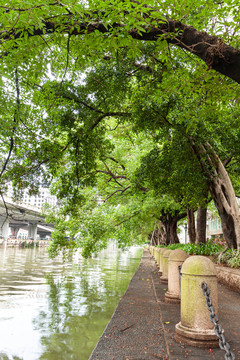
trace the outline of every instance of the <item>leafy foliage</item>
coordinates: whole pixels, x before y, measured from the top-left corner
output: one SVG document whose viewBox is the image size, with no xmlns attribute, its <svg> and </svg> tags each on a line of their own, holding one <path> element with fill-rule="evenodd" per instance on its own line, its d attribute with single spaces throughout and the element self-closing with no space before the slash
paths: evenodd
<svg viewBox="0 0 240 360">
<path fill-rule="evenodd" d="M 183 250 L 187 252 L 190 255 L 204 255 L 208 256 L 212 255 L 216 255 L 223 247 L 220 247 L 216 244 L 209 240 L 204 244 L 201 243 L 197 245 L 195 244 L 188 244 L 184 245 Z"/>
<path fill-rule="evenodd" d="M 240 251 L 235 249 L 229 249 L 222 255 L 221 262 L 226 263 L 229 267 L 236 268 L 240 268 Z"/>
<path fill-rule="evenodd" d="M 182 243 L 168 245 L 167 248 L 173 250 L 180 249 L 184 250 L 187 254 L 192 255 L 198 255 L 209 256 L 213 255 L 215 256 L 220 252 L 223 250 L 223 246 L 214 243 L 211 239 L 204 244 L 200 243 L 201 244 L 189 244 L 191 243 L 185 244 L 180 244 Z"/>
<path fill-rule="evenodd" d="M 167 246 L 168 249 L 173 250 L 180 249 L 184 250 L 184 246 L 186 245 L 179 243 L 177 244 L 171 244 Z"/>
<path fill-rule="evenodd" d="M 120 247 L 135 242 L 145 241 L 153 229 L 155 221 L 184 213 L 186 208 L 196 208 L 201 205 L 209 183 L 206 172 L 215 177 L 215 168 L 208 163 L 212 153 L 202 145 L 207 143 L 227 165 L 235 188 L 239 189 L 239 102 L 240 90 L 237 84 L 211 70 L 213 63 L 206 64 L 194 54 L 195 45 L 187 47 L 179 41 L 179 34 L 183 38 L 183 29 L 176 27 L 170 32 L 171 19 L 166 20 L 165 14 L 170 14 L 174 21 L 181 19 L 187 24 L 221 37 L 221 46 L 224 40 L 237 48 L 239 44 L 238 2 L 232 1 L 219 5 L 216 1 L 182 2 L 177 3 L 148 1 L 148 5 L 143 1 L 103 1 L 75 2 L 67 0 L 63 3 L 33 0 L 29 1 L 15 0 L 1 6 L 0 20 L 2 29 L 0 34 L 1 70 L 0 141 L 1 150 L 0 195 L 4 192 L 11 180 L 19 198 L 26 187 L 31 194 L 37 193 L 40 183 L 52 184 L 52 191 L 63 204 L 59 210 L 48 211 L 49 220 L 55 223 L 56 231 L 49 251 L 53 255 L 64 246 L 69 249 L 82 246 L 85 257 L 104 248 L 109 237 L 117 237 Z M 221 55 L 221 48 L 217 48 L 213 56 Z M 216 48 L 217 44 L 212 44 L 209 54 Z M 204 248 L 202 252 L 211 252 Z"/>
</svg>

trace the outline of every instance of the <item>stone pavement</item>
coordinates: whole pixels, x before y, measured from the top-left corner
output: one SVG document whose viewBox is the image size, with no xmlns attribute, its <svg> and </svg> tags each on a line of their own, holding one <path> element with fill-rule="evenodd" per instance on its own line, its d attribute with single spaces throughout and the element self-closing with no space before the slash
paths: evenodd
<svg viewBox="0 0 240 360">
<path fill-rule="evenodd" d="M 137 271 L 132 279 L 126 292 L 120 301 L 111 319 L 89 359 L 90 360 L 154 360 L 159 359 L 178 360 L 189 359 L 194 360 L 207 359 L 224 360 L 225 352 L 219 349 L 200 349 L 190 346 L 179 344 L 174 341 L 174 325 L 180 321 L 180 305 L 176 304 L 168 304 L 164 302 L 164 295 L 168 285 L 159 284 L 159 277 L 155 263 L 149 252 L 145 249 L 141 262 Z M 219 321 L 225 332 L 225 336 L 230 345 L 232 350 L 236 356 L 236 360 L 240 360 L 240 294 L 232 292 L 222 285 L 219 285 Z"/>
</svg>

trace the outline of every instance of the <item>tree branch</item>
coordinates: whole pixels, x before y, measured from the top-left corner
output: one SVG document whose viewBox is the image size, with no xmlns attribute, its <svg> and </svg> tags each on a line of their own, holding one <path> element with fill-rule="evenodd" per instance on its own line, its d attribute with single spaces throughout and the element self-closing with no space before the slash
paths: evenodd
<svg viewBox="0 0 240 360">
<path fill-rule="evenodd" d="M 127 116 L 131 115 L 130 113 L 116 112 L 107 112 L 100 116 L 90 128 L 90 130 L 93 130 L 101 121 L 102 120 L 106 117 L 113 116 Z"/>
<path fill-rule="evenodd" d="M 233 79 L 240 84 L 240 51 L 224 43 L 220 38 L 198 30 L 191 26 L 183 24 L 182 22 L 168 18 L 163 19 L 160 13 L 159 20 L 157 26 L 147 25 L 140 32 L 134 28 L 128 31 L 129 36 L 137 40 L 150 41 L 164 40 L 169 43 L 181 48 L 195 55 L 203 60 L 209 69 L 214 69 L 218 72 Z M 91 20 L 91 16 L 87 15 L 84 19 L 80 17 L 73 23 L 72 14 L 62 15 L 61 25 L 55 22 L 54 16 L 42 21 L 42 25 L 39 27 L 35 26 L 32 31 L 23 29 L 12 30 L 8 32 L 4 31 L 0 32 L 0 40 L 25 39 L 25 34 L 29 37 L 52 34 L 57 31 L 77 36 L 77 35 L 88 34 L 97 31 L 104 34 L 109 33 L 110 35 L 112 29 L 119 28 L 125 28 L 125 24 L 117 23 L 106 25 L 101 22 L 101 20 L 97 21 Z M 102 14 L 92 12 L 92 18 L 95 19 L 97 14 L 99 19 Z M 149 16 L 152 9 L 148 8 Z M 145 13 L 142 20 L 146 17 Z"/>
<path fill-rule="evenodd" d="M 105 162 L 103 162 L 107 170 L 108 175 L 112 176 L 111 177 L 119 186 L 123 187 L 123 185 L 117 181 L 116 177 L 109 168 Z"/>
<path fill-rule="evenodd" d="M 111 178 L 116 179 L 123 179 L 130 180 L 124 175 L 115 175 L 112 173 L 107 171 L 101 170 L 96 170 L 96 173 L 101 173 L 106 174 L 111 176 Z"/>
<path fill-rule="evenodd" d="M 0 5 L 0 8 L 6 9 L 8 11 L 6 12 L 13 11 L 22 12 L 31 10 L 43 7 L 45 5 L 43 4 L 41 5 L 39 5 L 28 8 L 23 9 L 21 8 L 14 8 L 7 6 Z M 49 6 L 57 5 L 59 4 L 58 0 L 57 2 L 51 3 L 50 2 Z"/>
<path fill-rule="evenodd" d="M 16 116 L 19 111 L 20 99 L 19 81 L 18 76 L 18 72 L 16 68 L 15 70 L 15 75 L 16 91 L 17 95 L 16 97 L 16 101 L 17 107 L 14 114 L 13 127 L 12 134 L 10 138 L 10 146 L 7 158 L 6 159 L 0 174 L 0 179 L 6 169 L 8 163 L 10 159 L 14 145 L 14 134 L 16 130 L 17 118 Z"/>
<path fill-rule="evenodd" d="M 123 164 L 119 163 L 120 162 L 112 157 L 105 156 L 105 158 L 109 159 L 113 161 L 121 166 L 123 170 L 126 170 L 125 166 Z"/>
<path fill-rule="evenodd" d="M 105 199 L 102 201 L 105 202 L 115 194 L 118 192 L 121 192 L 121 195 L 128 189 L 132 186 L 128 186 L 124 189 L 120 189 L 116 190 Z"/>
<path fill-rule="evenodd" d="M 104 114 L 105 113 L 101 110 L 97 109 L 83 101 L 78 99 L 76 95 L 71 93 L 72 97 L 66 93 L 63 92 L 62 94 L 61 92 L 61 96 L 65 99 L 72 101 L 72 100 L 78 104 L 85 106 L 89 109 L 98 113 Z"/>
<path fill-rule="evenodd" d="M 136 216 L 143 211 L 141 210 L 140 210 L 136 212 L 131 216 L 119 223 L 115 225 L 116 226 L 114 227 L 119 226 L 124 223 L 128 221 L 132 218 Z"/>
</svg>

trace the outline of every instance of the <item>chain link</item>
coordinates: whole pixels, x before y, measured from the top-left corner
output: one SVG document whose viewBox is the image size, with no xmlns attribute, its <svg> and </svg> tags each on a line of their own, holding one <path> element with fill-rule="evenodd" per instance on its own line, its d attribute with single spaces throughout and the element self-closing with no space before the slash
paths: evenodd
<svg viewBox="0 0 240 360">
<path fill-rule="evenodd" d="M 214 331 L 216 335 L 219 339 L 219 344 L 220 348 L 226 352 L 225 357 L 226 360 L 235 360 L 235 356 L 233 352 L 231 352 L 230 347 L 230 346 L 226 341 L 225 337 L 223 334 L 223 330 L 220 324 L 218 324 L 219 319 L 215 312 L 215 309 L 212 303 L 212 301 L 210 297 L 210 290 L 205 282 L 204 283 L 203 281 L 202 286 L 203 293 L 206 299 L 206 303 L 207 307 L 210 312 L 210 320 L 214 325 Z"/>
<path fill-rule="evenodd" d="M 182 274 L 181 269 L 182 269 L 182 265 L 180 265 L 178 266 L 179 278 L 181 279 Z"/>
<path fill-rule="evenodd" d="M 182 269 L 182 265 L 180 265 L 178 266 L 179 276 L 179 299 L 181 299 L 181 278 L 182 274 L 181 269 Z"/>
</svg>

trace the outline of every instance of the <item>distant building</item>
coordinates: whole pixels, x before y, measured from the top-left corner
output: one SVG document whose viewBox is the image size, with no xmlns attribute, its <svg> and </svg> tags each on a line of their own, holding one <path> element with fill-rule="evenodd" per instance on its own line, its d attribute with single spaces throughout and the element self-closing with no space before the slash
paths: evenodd
<svg viewBox="0 0 240 360">
<path fill-rule="evenodd" d="M 215 237 L 223 237 L 223 233 L 222 228 L 221 221 L 219 217 L 213 216 L 210 212 L 207 222 L 207 236 L 208 238 Z"/>
<path fill-rule="evenodd" d="M 28 189 L 25 189 L 23 195 L 22 199 L 19 202 L 23 204 L 26 204 L 34 206 L 40 209 L 46 204 L 48 204 L 51 206 L 55 207 L 57 204 L 57 200 L 56 196 L 52 195 L 50 192 L 49 188 L 45 187 L 40 187 L 39 190 L 38 195 L 29 195 L 28 193 Z M 13 197 L 13 190 L 11 184 L 9 187 L 6 195 L 11 198 Z"/>
<path fill-rule="evenodd" d="M 208 239 L 213 238 L 223 237 L 223 234 L 221 222 L 220 218 L 213 214 L 212 212 L 208 211 L 207 216 L 206 232 L 206 236 Z M 186 224 L 179 226 L 179 234 L 178 234 L 180 242 L 181 243 L 186 244 L 184 243 L 189 243 L 188 226 L 187 222 L 184 223 Z M 196 219 L 196 215 L 195 218 L 195 225 L 197 228 Z"/>
<path fill-rule="evenodd" d="M 25 190 L 22 200 L 22 202 L 28 204 L 41 208 L 44 206 L 42 205 L 48 204 L 51 206 L 56 206 L 57 204 L 57 200 L 56 196 L 52 195 L 51 194 L 49 188 L 40 187 L 38 195 L 32 196 L 28 195 L 27 189 L 26 192 Z"/>
</svg>

